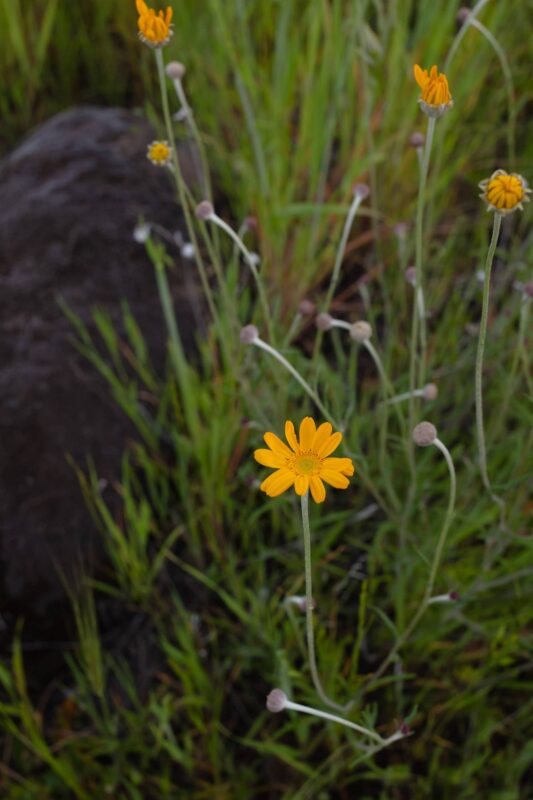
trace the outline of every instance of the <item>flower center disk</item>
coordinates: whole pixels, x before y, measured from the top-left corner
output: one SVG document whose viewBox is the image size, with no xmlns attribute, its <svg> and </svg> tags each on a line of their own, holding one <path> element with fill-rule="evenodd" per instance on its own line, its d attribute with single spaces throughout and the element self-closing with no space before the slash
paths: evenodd
<svg viewBox="0 0 533 800">
<path fill-rule="evenodd" d="M 311 475 L 318 474 L 321 469 L 321 460 L 315 452 L 306 452 L 297 456 L 294 460 L 294 470 L 301 475 Z"/>
</svg>

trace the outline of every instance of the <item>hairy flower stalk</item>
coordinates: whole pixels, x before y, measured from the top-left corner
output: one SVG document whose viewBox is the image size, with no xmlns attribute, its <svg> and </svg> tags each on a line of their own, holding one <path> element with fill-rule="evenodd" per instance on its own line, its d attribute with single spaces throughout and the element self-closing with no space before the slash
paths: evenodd
<svg viewBox="0 0 533 800">
<path fill-rule="evenodd" d="M 165 68 L 162 51 L 159 47 L 155 51 L 164 119 L 168 139 L 171 144 L 171 161 L 177 189 L 179 202 L 184 215 L 190 240 L 194 248 L 196 262 L 202 285 L 212 316 L 220 327 L 216 306 L 199 246 L 187 197 L 185 182 L 182 174 L 177 152 L 169 105 L 166 81 Z"/>
<path fill-rule="evenodd" d="M 220 217 L 216 213 L 213 207 L 208 211 L 208 203 L 204 202 L 197 207 L 197 216 L 215 225 L 228 235 L 236 246 L 243 256 L 252 274 L 256 284 L 264 318 L 271 341 L 274 341 L 271 316 L 267 297 L 261 277 L 257 269 L 256 261 L 238 234 Z M 203 206 L 205 207 L 205 213 L 199 213 L 199 209 Z"/>
<path fill-rule="evenodd" d="M 488 473 L 485 437 L 484 433 L 482 372 L 487 330 L 488 315 L 490 298 L 490 283 L 492 267 L 500 233 L 502 216 L 506 216 L 523 207 L 522 203 L 530 201 L 528 195 L 530 191 L 524 178 L 517 174 L 508 174 L 503 170 L 496 170 L 489 179 L 482 181 L 479 185 L 482 191 L 481 198 L 485 201 L 488 211 L 494 211 L 493 230 L 485 264 L 483 290 L 482 310 L 475 369 L 475 390 L 476 422 L 480 468 L 483 484 L 493 500 L 500 509 L 502 527 L 504 525 L 505 501 L 493 492 Z"/>
<path fill-rule="evenodd" d="M 390 737 L 384 738 L 374 731 L 343 718 L 318 709 L 291 701 L 281 689 L 273 689 L 267 697 L 266 704 L 267 709 L 272 713 L 279 713 L 285 710 L 291 710 L 295 711 L 338 723 L 358 732 L 372 740 L 382 747 L 386 746 L 408 735 L 410 731 L 403 726 Z"/>
<path fill-rule="evenodd" d="M 322 308 L 322 313 L 328 314 L 338 283 L 342 264 L 351 229 L 358 210 L 361 204 L 369 194 L 369 188 L 364 184 L 357 184 L 354 188 L 353 198 L 347 214 L 338 248 L 329 286 Z M 323 335 L 323 331 L 319 328 L 315 342 L 313 357 L 313 362 L 315 362 L 321 347 Z"/>
<path fill-rule="evenodd" d="M 170 62 L 166 68 L 166 74 L 172 81 L 180 106 L 180 112 L 188 127 L 192 138 L 198 148 L 198 152 L 200 163 L 197 168 L 202 186 L 203 195 L 207 197 L 210 202 L 213 202 L 213 198 L 209 167 L 202 138 L 196 122 L 193 110 L 188 101 L 183 84 L 183 77 L 185 73 L 185 68 L 177 62 Z M 193 149 L 193 158 L 196 154 Z"/>
<path fill-rule="evenodd" d="M 308 501 L 308 494 L 306 493 L 301 499 L 302 527 L 303 532 L 304 550 L 305 589 L 306 595 L 306 635 L 308 651 L 309 664 L 313 683 L 320 698 L 323 703 L 341 711 L 346 708 L 331 699 L 324 690 L 321 681 L 316 660 L 313 620 L 312 575 L 311 552 L 311 540 L 309 520 Z"/>
<path fill-rule="evenodd" d="M 247 344 L 251 344 L 263 350 L 268 353 L 278 361 L 299 383 L 326 419 L 334 419 L 326 408 L 317 393 L 313 390 L 309 384 L 285 357 L 277 350 L 259 337 L 259 333 L 256 327 L 252 325 L 249 325 L 244 327 L 241 332 L 241 341 Z"/>
</svg>

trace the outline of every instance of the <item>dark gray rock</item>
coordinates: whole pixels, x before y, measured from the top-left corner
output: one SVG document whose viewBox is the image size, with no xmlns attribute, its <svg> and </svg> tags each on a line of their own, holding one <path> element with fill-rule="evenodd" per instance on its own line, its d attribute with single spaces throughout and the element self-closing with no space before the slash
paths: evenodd
<svg viewBox="0 0 533 800">
<path fill-rule="evenodd" d="M 53 118 L 29 136 L 0 166 L 0 613 L 9 624 L 20 614 L 45 634 L 51 615 L 64 595 L 55 565 L 67 570 L 81 558 L 86 565 L 102 549 L 66 454 L 81 464 L 91 455 L 102 478 L 110 481 L 119 475 L 120 458 L 130 429 L 95 370 L 72 348 L 72 328 L 57 304 L 58 294 L 89 325 L 93 305 L 107 309 L 119 326 L 121 301 L 126 299 L 145 336 L 155 363 L 163 365 L 166 337 L 152 267 L 143 248 L 131 236 L 140 215 L 173 230 L 182 225 L 169 174 L 146 161 L 146 147 L 155 134 L 144 120 L 123 110 L 86 107 L 72 110 Z M 176 270 L 176 283 L 173 289 L 180 326 L 190 346 L 194 331 L 190 300 L 181 284 L 180 270 Z"/>
</svg>

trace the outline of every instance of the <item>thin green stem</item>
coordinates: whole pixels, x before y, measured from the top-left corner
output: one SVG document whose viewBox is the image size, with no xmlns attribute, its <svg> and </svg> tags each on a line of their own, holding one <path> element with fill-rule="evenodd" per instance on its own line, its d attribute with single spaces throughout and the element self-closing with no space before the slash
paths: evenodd
<svg viewBox="0 0 533 800">
<path fill-rule="evenodd" d="M 426 332 L 425 309 L 423 286 L 423 230 L 426 184 L 436 119 L 430 116 L 428 123 L 424 148 L 419 173 L 419 186 L 416 217 L 415 246 L 415 272 L 416 270 L 412 315 L 409 380 L 409 430 L 415 427 L 416 399 L 415 393 L 417 378 L 417 357 L 419 330 L 421 349 L 420 356 L 419 385 L 423 385 L 425 381 L 426 344 Z M 408 442 L 409 454 L 409 463 L 413 482 L 416 478 L 416 473 L 414 459 L 414 446 L 410 437 Z"/>
<path fill-rule="evenodd" d="M 364 688 L 366 691 L 379 680 L 398 652 L 409 638 L 430 604 L 431 596 L 436 578 L 440 565 L 444 548 L 455 510 L 456 496 L 456 473 L 452 458 L 446 446 L 437 438 L 433 443 L 444 455 L 448 467 L 450 483 L 449 498 L 445 516 L 433 558 L 427 583 L 423 598 L 409 624 L 394 645 Z"/>
<path fill-rule="evenodd" d="M 325 419 L 334 423 L 332 415 L 324 405 L 317 394 L 294 367 L 273 347 L 268 344 L 258 337 L 251 343 L 270 354 L 290 372 L 293 376 L 301 385 L 323 415 Z"/>
<path fill-rule="evenodd" d="M 357 724 L 335 715 L 307 706 L 287 700 L 285 705 L 285 709 L 297 711 L 341 724 L 354 730 L 374 740 L 382 746 L 391 740 L 385 740 L 377 733 Z M 395 736 L 394 739 L 399 738 Z"/>
<path fill-rule="evenodd" d="M 232 240 L 243 256 L 251 271 L 256 284 L 269 337 L 273 342 L 272 322 L 267 298 L 263 283 L 251 254 L 242 240 L 234 230 L 221 218 L 215 212 L 207 218 L 226 233 Z"/>
<path fill-rule="evenodd" d="M 436 118 L 429 117 L 419 179 L 419 189 L 417 205 L 415 241 L 415 268 L 416 272 L 415 283 L 416 303 L 418 310 L 421 349 L 420 356 L 419 382 L 421 386 L 425 381 L 425 376 L 427 352 L 427 340 L 424 292 L 424 276 L 423 272 L 424 248 L 423 230 L 426 188 L 429 164 L 435 128 Z M 414 385 L 409 388 L 414 391 Z"/>
<path fill-rule="evenodd" d="M 306 628 L 309 664 L 313 683 L 321 701 L 325 704 L 342 711 L 344 707 L 331 700 L 325 692 L 320 679 L 316 660 L 313 619 L 312 574 L 311 549 L 311 539 L 309 519 L 308 500 L 308 491 L 301 498 L 302 527 L 303 531 L 306 604 Z"/>
<path fill-rule="evenodd" d="M 213 196 L 209 168 L 204 146 L 200 132 L 196 122 L 193 110 L 188 102 L 181 79 L 175 79 L 173 82 L 179 102 L 183 111 L 185 120 L 192 137 L 198 148 L 198 152 L 200 159 L 200 179 L 203 185 L 202 190 L 209 201 L 213 203 Z"/>
<path fill-rule="evenodd" d="M 516 117 L 514 88 L 512 74 L 507 57 L 505 52 L 491 31 L 475 18 L 469 24 L 476 29 L 482 34 L 492 47 L 496 54 L 500 63 L 505 80 L 508 104 L 507 141 L 509 162 L 511 169 L 514 167 L 515 159 L 515 127 Z"/>
<path fill-rule="evenodd" d="M 170 342 L 170 354 L 172 362 L 184 405 L 185 417 L 194 439 L 198 440 L 200 429 L 197 407 L 193 398 L 189 373 L 189 367 L 186 360 L 176 321 L 164 264 L 159 258 L 155 263 L 155 273 L 161 304 Z"/>
<path fill-rule="evenodd" d="M 333 298 L 338 284 L 342 264 L 352 225 L 363 198 L 360 193 L 356 192 L 348 211 L 339 244 L 328 290 L 322 308 L 322 313 L 328 313 Z M 323 335 L 323 331 L 319 329 L 317 332 L 312 359 L 312 363 L 315 364 L 322 345 Z"/>
<path fill-rule="evenodd" d="M 483 291 L 482 309 L 475 370 L 475 392 L 476 422 L 480 470 L 483 483 L 490 496 L 500 509 L 502 524 L 505 512 L 505 501 L 493 493 L 488 473 L 485 438 L 484 431 L 482 372 L 487 330 L 490 295 L 490 283 L 492 267 L 500 233 L 502 216 L 495 212 L 491 239 L 485 265 Z"/>
<path fill-rule="evenodd" d="M 217 314 L 216 307 L 199 246 L 191 212 L 187 200 L 187 192 L 179 161 L 169 105 L 164 61 L 161 49 L 156 49 L 155 52 L 164 118 L 167 137 L 171 145 L 173 172 L 175 178 L 179 201 L 184 215 L 189 236 L 194 248 L 195 257 L 203 289 L 213 318 L 217 320 Z"/>
</svg>

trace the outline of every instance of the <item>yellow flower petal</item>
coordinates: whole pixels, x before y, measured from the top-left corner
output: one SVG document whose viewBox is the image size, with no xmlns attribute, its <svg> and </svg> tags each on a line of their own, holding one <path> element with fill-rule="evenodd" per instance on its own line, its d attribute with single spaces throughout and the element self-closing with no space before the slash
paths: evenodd
<svg viewBox="0 0 533 800">
<path fill-rule="evenodd" d="M 352 476 L 355 471 L 351 458 L 326 458 L 323 462 L 323 468 L 340 472 L 345 475 Z"/>
<path fill-rule="evenodd" d="M 310 479 L 310 486 L 311 494 L 313 498 L 316 503 L 322 503 L 325 499 L 326 495 L 326 491 L 324 486 L 320 478 L 316 476 L 312 476 Z"/>
<path fill-rule="evenodd" d="M 346 489 L 349 485 L 349 481 L 347 477 L 339 472 L 323 469 L 320 474 L 320 478 L 327 483 L 335 488 L 342 489 Z"/>
<path fill-rule="evenodd" d="M 295 481 L 295 490 L 297 494 L 301 496 L 305 495 L 309 488 L 309 476 L 303 475 L 299 475 Z"/>
<path fill-rule="evenodd" d="M 290 446 L 296 453 L 298 449 L 298 442 L 295 431 L 294 425 L 291 421 L 287 420 L 285 424 L 285 436 Z"/>
<path fill-rule="evenodd" d="M 286 459 L 268 449 L 259 449 L 254 451 L 254 457 L 256 461 L 264 466 L 272 468 L 280 468 L 285 466 Z"/>
<path fill-rule="evenodd" d="M 282 493 L 292 486 L 294 482 L 294 474 L 286 469 L 278 469 L 262 482 L 260 488 L 271 497 L 274 497 Z"/>
<path fill-rule="evenodd" d="M 264 435 L 264 440 L 268 447 L 275 453 L 286 458 L 290 458 L 293 455 L 290 450 L 281 440 L 278 436 L 271 432 L 266 432 Z"/>
<path fill-rule="evenodd" d="M 318 454 L 321 458 L 325 458 L 331 454 L 339 445 L 342 440 L 343 436 L 340 432 L 336 432 L 331 435 L 325 442 L 319 450 Z"/>
<path fill-rule="evenodd" d="M 305 451 L 311 449 L 316 432 L 316 426 L 314 420 L 309 416 L 304 418 L 300 425 L 299 432 L 299 440 L 300 448 Z"/>
<path fill-rule="evenodd" d="M 323 422 L 318 428 L 313 441 L 312 447 L 315 451 L 319 452 L 322 446 L 332 433 L 332 425 L 328 422 Z"/>
<path fill-rule="evenodd" d="M 415 64 L 413 69 L 415 80 L 422 90 L 425 86 L 428 80 L 428 75 L 427 70 L 422 70 L 418 64 Z"/>
</svg>

